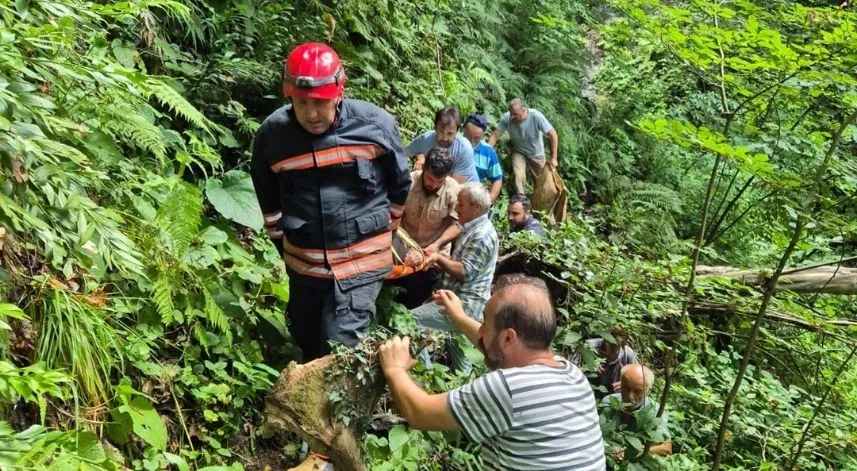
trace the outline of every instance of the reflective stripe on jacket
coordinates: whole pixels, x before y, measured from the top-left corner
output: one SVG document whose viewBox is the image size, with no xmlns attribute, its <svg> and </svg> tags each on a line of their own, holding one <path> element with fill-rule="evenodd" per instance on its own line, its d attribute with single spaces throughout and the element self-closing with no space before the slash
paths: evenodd
<svg viewBox="0 0 857 471">
<path fill-rule="evenodd" d="M 391 230 L 398 226 L 410 184 L 410 175 L 395 120 L 388 112 L 368 103 L 351 99 L 343 101 L 336 120 L 327 133 L 316 136 L 305 131 L 297 122 L 289 105 L 280 108 L 265 120 L 256 137 L 252 162 L 252 175 L 257 197 L 265 217 L 265 224 L 272 239 L 282 245 L 286 265 L 295 274 L 316 278 L 337 279 L 344 289 L 384 278 L 392 269 Z"/>
</svg>

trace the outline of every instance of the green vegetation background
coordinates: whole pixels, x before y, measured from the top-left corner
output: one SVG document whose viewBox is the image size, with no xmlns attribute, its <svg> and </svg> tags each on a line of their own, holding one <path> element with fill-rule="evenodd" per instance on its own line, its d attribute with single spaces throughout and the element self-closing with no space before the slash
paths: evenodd
<svg viewBox="0 0 857 471">
<path fill-rule="evenodd" d="M 505 252 L 517 251 L 519 268 L 547 275 L 561 300 L 557 352 L 570 355 L 587 338 L 618 324 L 632 331 L 634 348 L 658 373 L 657 396 L 671 378 L 667 404 L 675 455 L 665 459 L 639 456 L 647 441 L 656 440 L 653 418 L 643 418 L 637 434 L 603 425 L 609 449 L 628 448 L 617 469 L 857 469 L 857 368 L 853 367 L 857 328 L 830 319 L 855 319 L 854 295 L 773 292 L 773 284 L 752 288 L 708 277 L 688 281 L 696 263 L 770 269 L 836 261 L 854 254 L 857 135 L 857 15 L 851 2 L 708 0 L 589 2 L 582 0 L 467 2 L 322 1 L 19 0 L 0 3 L 0 400 L 0 469 L 259 469 L 292 465 L 305 453 L 296 437 L 263 438 L 259 432 L 264 394 L 296 351 L 286 331 L 283 309 L 289 294 L 282 264 L 264 234 L 247 171 L 252 136 L 263 118 L 282 103 L 279 86 L 283 57 L 295 44 L 311 40 L 330 42 L 347 64 L 349 95 L 379 104 L 397 116 L 405 140 L 430 127 L 434 110 L 448 103 L 497 121 L 509 99 L 520 96 L 547 115 L 559 132 L 561 171 L 571 191 L 574 217 L 542 245 L 525 237 L 504 238 Z M 446 434 L 415 432 L 397 424 L 364 437 L 364 455 L 371 469 L 479 469 L 479 449 Z M 441 367 L 417 373 L 427 387 L 438 391 L 467 381 Z M 403 319 L 395 306 L 384 304 L 394 326 Z M 591 352 L 584 352 L 586 372 L 598 367 Z M 766 312 L 793 322 L 766 321 Z"/>
</svg>

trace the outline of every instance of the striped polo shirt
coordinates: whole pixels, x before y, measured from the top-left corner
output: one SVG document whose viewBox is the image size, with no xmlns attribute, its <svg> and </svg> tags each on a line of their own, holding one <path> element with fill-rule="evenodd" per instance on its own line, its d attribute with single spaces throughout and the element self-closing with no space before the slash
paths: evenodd
<svg viewBox="0 0 857 471">
<path fill-rule="evenodd" d="M 556 361 L 562 363 L 561 367 L 538 365 L 497 370 L 449 393 L 448 404 L 463 433 L 470 441 L 483 443 L 482 455 L 486 470 L 528 470 L 549 471 L 553 470 L 600 471 L 605 469 L 604 447 L 594 395 L 586 378 L 578 368 L 561 357 L 555 357 Z"/>
</svg>

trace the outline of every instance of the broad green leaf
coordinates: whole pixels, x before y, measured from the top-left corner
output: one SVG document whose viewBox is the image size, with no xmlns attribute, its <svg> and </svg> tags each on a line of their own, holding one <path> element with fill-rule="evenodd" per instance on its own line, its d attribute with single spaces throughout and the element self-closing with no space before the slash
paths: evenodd
<svg viewBox="0 0 857 471">
<path fill-rule="evenodd" d="M 221 244 L 227 241 L 228 237 L 227 233 L 213 226 L 208 226 L 201 234 L 200 232 L 199 238 L 205 243 L 209 245 L 216 245 Z"/>
<path fill-rule="evenodd" d="M 218 212 L 225 217 L 244 226 L 257 230 L 263 229 L 263 217 L 257 201 L 253 185 L 250 176 L 245 172 L 237 170 L 232 170 L 223 175 L 223 179 L 210 178 L 206 183 L 206 196 Z"/>
<path fill-rule="evenodd" d="M 147 443 L 158 450 L 165 450 L 167 442 L 167 432 L 161 418 L 149 400 L 142 396 L 135 396 L 126 404 L 116 409 L 121 413 L 125 413 L 130 420 L 132 431 Z"/>
<path fill-rule="evenodd" d="M 390 450 L 392 453 L 401 448 L 407 443 L 409 439 L 409 435 L 405 427 L 401 425 L 398 425 L 391 429 L 388 436 Z"/>
</svg>

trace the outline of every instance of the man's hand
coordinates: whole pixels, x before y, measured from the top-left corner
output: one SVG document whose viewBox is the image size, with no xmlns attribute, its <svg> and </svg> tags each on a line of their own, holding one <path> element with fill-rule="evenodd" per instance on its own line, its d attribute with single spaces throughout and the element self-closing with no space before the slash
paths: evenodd
<svg viewBox="0 0 857 471">
<path fill-rule="evenodd" d="M 558 160 L 557 156 L 555 156 L 551 159 L 550 164 L 553 170 L 558 168 Z"/>
<path fill-rule="evenodd" d="M 416 154 L 415 159 L 413 167 L 413 171 L 419 171 L 423 169 L 423 167 L 425 160 L 425 155 L 423 154 Z"/>
<path fill-rule="evenodd" d="M 425 263 L 424 271 L 436 266 L 438 261 L 441 259 L 442 255 L 438 252 L 434 252 L 427 255 L 426 259 L 424 263 Z"/>
<path fill-rule="evenodd" d="M 617 381 L 612 383 L 612 392 L 616 393 L 617 392 L 621 392 L 621 381 Z"/>
<path fill-rule="evenodd" d="M 379 350 L 379 354 L 382 370 L 386 376 L 393 372 L 400 370 L 407 371 L 416 364 L 416 360 L 411 357 L 409 349 L 410 340 L 407 336 L 403 338 L 395 336 L 383 344 Z"/>
<path fill-rule="evenodd" d="M 423 252 L 427 255 L 431 255 L 440 251 L 440 248 L 435 244 L 431 244 L 429 245 L 423 249 Z"/>
<path fill-rule="evenodd" d="M 440 289 L 433 294 L 433 298 L 434 302 L 443 308 L 439 311 L 443 314 L 449 317 L 451 321 L 467 317 L 466 313 L 464 312 L 462 304 L 458 296 L 450 290 Z"/>
</svg>

